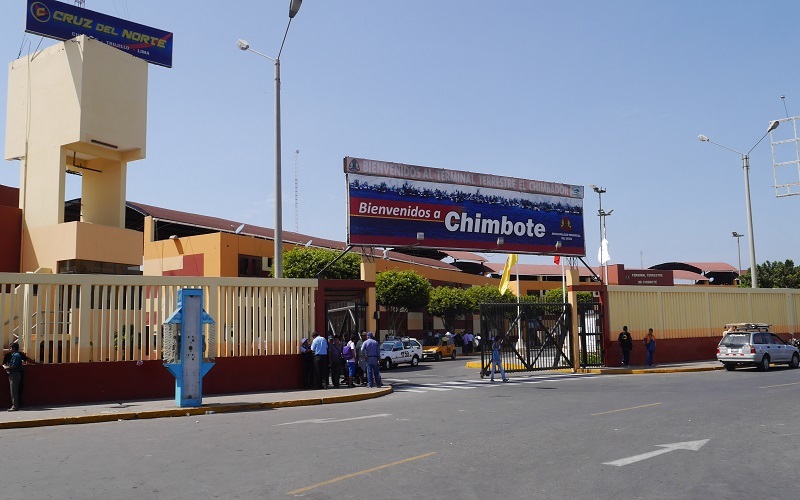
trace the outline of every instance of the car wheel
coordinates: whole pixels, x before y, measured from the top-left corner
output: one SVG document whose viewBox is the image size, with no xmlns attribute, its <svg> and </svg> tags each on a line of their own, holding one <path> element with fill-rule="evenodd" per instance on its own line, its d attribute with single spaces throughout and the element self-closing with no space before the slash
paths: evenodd
<svg viewBox="0 0 800 500">
<path fill-rule="evenodd" d="M 419 364 L 419 360 L 418 356 L 414 355 L 412 358 L 411 362 L 411 366 L 416 366 Z"/>
<path fill-rule="evenodd" d="M 724 368 L 728 371 L 733 371 L 736 369 L 736 365 L 733 363 L 724 363 Z"/>
<path fill-rule="evenodd" d="M 795 369 L 799 367 L 800 365 L 800 357 L 797 353 L 793 353 L 792 359 L 789 365 L 791 369 L 792 368 Z"/>
<path fill-rule="evenodd" d="M 385 358 L 383 364 L 383 368 L 387 370 L 391 369 L 393 365 L 392 360 L 389 358 Z"/>
<path fill-rule="evenodd" d="M 442 360 L 442 354 L 439 352 L 437 352 L 435 356 L 435 361 L 437 361 L 437 362 Z"/>
<path fill-rule="evenodd" d="M 757 367 L 759 371 L 765 371 L 769 370 L 770 363 L 770 359 L 768 355 L 765 354 L 762 358 L 761 362 L 759 363 Z"/>
<path fill-rule="evenodd" d="M 453 350 L 453 351 L 450 357 L 451 357 L 452 360 L 455 360 L 457 356 L 457 354 L 455 350 Z"/>
</svg>

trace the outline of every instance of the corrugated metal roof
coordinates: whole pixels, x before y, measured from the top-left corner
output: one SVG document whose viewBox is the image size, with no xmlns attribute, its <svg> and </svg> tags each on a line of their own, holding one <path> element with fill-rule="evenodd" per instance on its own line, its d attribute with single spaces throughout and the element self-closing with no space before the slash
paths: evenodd
<svg viewBox="0 0 800 500">
<path fill-rule="evenodd" d="M 700 274 L 689 271 L 681 270 L 672 270 L 674 279 L 677 280 L 707 281 L 709 281 L 708 278 Z"/>
<path fill-rule="evenodd" d="M 561 266 L 557 265 L 522 264 L 518 264 L 518 271 L 521 276 L 562 276 Z M 492 270 L 492 273 L 501 274 L 506 263 L 497 263 L 487 262 L 483 265 Z M 578 266 L 579 276 L 592 276 L 591 272 L 583 266 Z M 517 265 L 511 272 L 517 273 Z M 593 268 L 595 272 L 599 274 L 599 269 Z"/>
<path fill-rule="evenodd" d="M 666 262 L 649 267 L 650 269 L 667 270 L 683 270 L 702 273 L 713 272 L 738 273 L 738 269 L 731 265 L 723 262 Z"/>
<path fill-rule="evenodd" d="M 144 216 L 151 216 L 156 220 L 224 232 L 234 233 L 237 228 L 242 224 L 241 222 L 163 208 L 136 202 L 127 202 L 128 207 L 139 212 Z M 347 246 L 346 242 L 337 241 L 289 231 L 283 231 L 283 241 L 290 244 L 305 245 L 314 248 L 321 248 L 339 250 L 344 250 Z M 388 251 L 385 258 L 393 261 L 409 263 L 422 266 L 461 272 L 461 270 L 449 264 L 433 259 L 406 255 L 398 252 Z M 274 229 L 245 224 L 240 234 L 268 239 L 274 239 Z M 354 247 L 352 251 L 360 254 L 365 253 L 361 247 Z M 368 248 L 366 253 L 371 254 Z M 381 254 L 380 250 L 374 253 Z"/>
<path fill-rule="evenodd" d="M 461 251 L 442 251 L 449 256 L 456 260 L 461 261 L 484 262 L 488 262 L 486 258 L 480 255 L 471 252 Z"/>
<path fill-rule="evenodd" d="M 699 269 L 703 272 L 733 272 L 738 273 L 738 269 L 732 265 L 722 262 L 685 262 L 689 265 Z"/>
</svg>

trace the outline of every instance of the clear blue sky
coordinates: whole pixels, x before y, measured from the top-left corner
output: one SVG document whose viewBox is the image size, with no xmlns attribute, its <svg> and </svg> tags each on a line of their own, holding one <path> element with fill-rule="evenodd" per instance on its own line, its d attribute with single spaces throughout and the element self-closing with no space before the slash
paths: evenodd
<svg viewBox="0 0 800 500">
<path fill-rule="evenodd" d="M 299 168 L 299 232 L 344 241 L 346 229 L 344 155 L 606 188 L 602 208 L 614 211 L 607 221 L 612 262 L 636 268 L 668 261 L 722 261 L 737 266 L 737 246 L 731 232 L 747 233 L 743 176 L 740 156 L 696 139 L 701 133 L 734 149 L 746 151 L 762 136 L 771 120 L 786 117 L 782 94 L 791 116 L 800 114 L 800 67 L 796 61 L 800 4 L 796 1 L 577 1 L 573 2 L 446 0 L 429 1 L 307 0 L 293 22 L 282 55 L 284 230 L 295 230 L 295 149 Z M 288 0 L 211 2 L 138 0 L 86 0 L 86 8 L 174 32 L 173 69 L 150 66 L 147 159 L 129 164 L 128 200 L 273 227 L 273 67 L 270 61 L 236 48 L 237 38 L 247 39 L 255 50 L 275 56 L 288 19 Z M 793 259 L 800 264 L 799 196 L 776 199 L 769 142 L 765 139 L 751 155 L 751 188 L 758 261 Z M 24 34 L 25 0 L 4 0 L 0 12 L 0 45 L 5 63 L 36 48 L 41 37 Z M 597 195 L 588 188 L 584 204 L 588 263 L 596 265 L 599 240 Z M 19 162 L 0 162 L 0 184 L 19 186 Z M 79 196 L 77 179 L 69 175 L 68 198 Z M 750 263 L 746 237 L 741 239 L 743 268 Z M 522 262 L 549 263 L 550 257 L 524 257 Z M 3 118 L 7 80 L 0 78 Z"/>
</svg>

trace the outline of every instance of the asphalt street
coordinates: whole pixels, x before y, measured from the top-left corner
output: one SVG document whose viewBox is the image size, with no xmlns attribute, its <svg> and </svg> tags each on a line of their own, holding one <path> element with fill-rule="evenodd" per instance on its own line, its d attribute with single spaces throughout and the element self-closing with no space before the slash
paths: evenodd
<svg viewBox="0 0 800 500">
<path fill-rule="evenodd" d="M 461 362 L 441 362 L 394 369 L 383 374 L 398 391 L 380 399 L 342 404 L 152 420 L 143 420 L 0 431 L 3 477 L 2 497 L 61 498 L 398 498 L 686 499 L 705 498 L 793 498 L 797 494 L 795 465 L 800 458 L 800 432 L 798 414 L 800 371 L 777 366 L 765 374 L 751 370 L 635 375 L 573 375 L 561 373 L 511 374 L 511 383 L 489 384 Z"/>
</svg>

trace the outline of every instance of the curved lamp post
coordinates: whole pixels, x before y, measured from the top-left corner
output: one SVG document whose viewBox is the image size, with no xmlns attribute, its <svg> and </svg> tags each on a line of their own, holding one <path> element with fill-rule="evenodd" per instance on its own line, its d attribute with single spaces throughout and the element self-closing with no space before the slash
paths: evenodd
<svg viewBox="0 0 800 500">
<path fill-rule="evenodd" d="M 706 135 L 699 135 L 698 138 L 701 142 L 708 142 L 722 148 L 741 155 L 743 164 L 745 187 L 745 197 L 748 223 L 750 255 L 751 277 L 751 284 L 752 288 L 758 288 L 756 259 L 751 205 L 749 175 L 749 155 L 752 151 L 768 134 L 779 126 L 779 121 L 776 120 L 771 122 L 765 134 L 746 153 L 742 153 L 729 147 L 722 145 L 710 140 Z"/>
<path fill-rule="evenodd" d="M 274 260 L 274 278 L 283 278 L 283 268 L 282 259 L 283 255 L 282 216 L 281 154 L 281 124 L 280 101 L 280 57 L 291 22 L 299 10 L 303 0 L 290 0 L 289 21 L 277 57 L 273 58 L 250 48 L 247 41 L 240 39 L 236 43 L 242 51 L 248 51 L 274 62 L 275 73 L 275 135 L 274 139 L 275 147 L 274 171 L 275 189 Z"/>
</svg>

